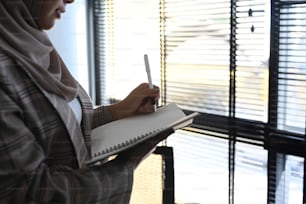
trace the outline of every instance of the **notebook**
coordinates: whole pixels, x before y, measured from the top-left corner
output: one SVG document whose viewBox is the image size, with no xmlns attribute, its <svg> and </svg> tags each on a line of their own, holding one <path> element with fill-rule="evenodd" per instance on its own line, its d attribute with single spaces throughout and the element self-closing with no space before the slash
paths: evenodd
<svg viewBox="0 0 306 204">
<path fill-rule="evenodd" d="M 171 127 L 175 130 L 185 127 L 192 124 L 193 119 L 198 113 L 195 112 L 187 116 L 175 103 L 171 103 L 157 109 L 156 112 L 142 115 L 139 115 L 114 121 L 98 127 L 92 130 L 91 139 L 91 153 L 92 159 L 86 163 L 90 164 L 116 154 L 141 142 L 149 138 L 153 137 L 164 130 Z"/>
</svg>

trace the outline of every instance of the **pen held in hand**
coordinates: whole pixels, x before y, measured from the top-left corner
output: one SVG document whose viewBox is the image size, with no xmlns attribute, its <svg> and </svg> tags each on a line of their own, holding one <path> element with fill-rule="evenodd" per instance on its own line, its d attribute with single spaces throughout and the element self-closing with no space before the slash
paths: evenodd
<svg viewBox="0 0 306 204">
<path fill-rule="evenodd" d="M 155 97 L 151 96 L 148 96 L 144 98 L 142 105 L 144 105 L 148 103 L 153 105 L 153 112 L 156 112 L 156 107 L 157 105 L 155 101 Z"/>
<path fill-rule="evenodd" d="M 149 84 L 149 88 L 152 89 L 153 89 L 153 85 L 152 80 L 150 68 L 148 56 L 146 53 L 144 56 L 145 67 L 146 71 Z"/>
<path fill-rule="evenodd" d="M 153 85 L 152 80 L 150 68 L 148 56 L 146 53 L 144 56 L 145 67 L 148 79 L 149 87 L 151 89 L 153 89 Z M 156 111 L 156 105 L 154 97 L 151 97 L 151 102 L 153 106 L 154 110 L 155 113 Z"/>
</svg>

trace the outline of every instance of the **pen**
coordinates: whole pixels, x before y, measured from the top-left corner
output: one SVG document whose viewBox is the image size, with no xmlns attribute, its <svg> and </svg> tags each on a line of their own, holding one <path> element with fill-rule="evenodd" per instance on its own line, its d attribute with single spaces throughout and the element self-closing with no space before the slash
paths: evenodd
<svg viewBox="0 0 306 204">
<path fill-rule="evenodd" d="M 149 84 L 149 88 L 152 89 L 153 89 L 152 77 L 151 76 L 150 68 L 148 56 L 149 55 L 145 54 L 144 57 L 145 66 L 148 79 Z M 154 108 L 154 113 L 156 110 L 156 105 L 153 97 L 151 100 Z"/>
</svg>

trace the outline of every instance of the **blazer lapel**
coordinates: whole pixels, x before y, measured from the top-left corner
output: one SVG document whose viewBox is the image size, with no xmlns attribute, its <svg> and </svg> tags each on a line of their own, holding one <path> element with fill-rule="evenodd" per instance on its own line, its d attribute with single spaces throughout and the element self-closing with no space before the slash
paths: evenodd
<svg viewBox="0 0 306 204">
<path fill-rule="evenodd" d="M 90 159 L 90 155 L 89 155 L 81 127 L 80 127 L 74 114 L 68 103 L 62 99 L 55 95 L 50 93 L 43 90 L 44 93 L 57 111 L 63 121 L 70 136 L 77 158 L 79 166 L 80 167 L 84 167 L 87 160 Z"/>
<path fill-rule="evenodd" d="M 91 155 L 91 151 L 90 153 L 91 147 L 91 134 L 93 115 L 93 104 L 91 99 L 88 95 L 86 91 L 80 86 L 78 98 L 81 104 L 82 110 L 82 118 L 81 125 L 83 133 L 85 139 L 85 143 L 87 147 L 89 154 L 90 155 Z"/>
</svg>

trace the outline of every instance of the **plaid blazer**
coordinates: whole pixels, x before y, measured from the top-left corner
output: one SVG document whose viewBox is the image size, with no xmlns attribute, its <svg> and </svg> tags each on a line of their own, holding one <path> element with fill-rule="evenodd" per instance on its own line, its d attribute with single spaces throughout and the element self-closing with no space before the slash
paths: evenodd
<svg viewBox="0 0 306 204">
<path fill-rule="evenodd" d="M 68 103 L 61 98 L 42 89 L 29 74 L 14 62 L 11 58 L 0 52 L 0 203 L 26 204 L 30 203 L 57 204 L 85 204 L 89 203 L 110 204 L 129 203 L 133 177 L 133 169 L 114 161 L 99 165 L 88 167 L 83 165 L 84 160 L 89 159 L 90 151 L 89 145 L 91 129 L 108 121 L 104 114 L 108 109 L 104 107 L 93 109 L 91 101 L 85 91 L 81 89 L 78 98 L 81 104 L 83 115 L 80 127 Z"/>
</svg>

